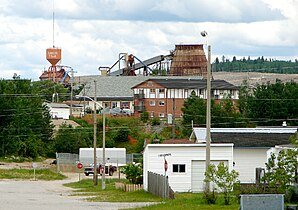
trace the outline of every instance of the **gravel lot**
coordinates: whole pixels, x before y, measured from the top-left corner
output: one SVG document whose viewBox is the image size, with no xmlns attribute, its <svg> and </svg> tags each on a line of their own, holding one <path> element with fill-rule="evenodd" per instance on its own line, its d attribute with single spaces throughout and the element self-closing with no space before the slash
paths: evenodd
<svg viewBox="0 0 298 210">
<path fill-rule="evenodd" d="M 65 183 L 74 182 L 79 180 L 79 173 L 64 173 L 68 178 L 64 180 L 52 181 L 43 181 L 39 180 L 35 181 L 31 180 L 0 180 L 0 209 L 19 210 L 69 210 L 108 210 L 126 209 L 140 207 L 155 204 L 148 202 L 128 203 L 118 202 L 87 202 L 84 198 L 86 197 L 74 196 L 70 196 L 72 189 L 62 185 Z M 32 168 L 32 163 L 0 163 L 0 169 L 17 168 Z M 82 172 L 80 175 L 80 179 L 92 179 L 92 176 L 86 177 Z M 48 164 L 46 163 L 39 163 L 39 166 L 44 167 Z M 119 177 L 116 173 L 113 177 Z"/>
</svg>

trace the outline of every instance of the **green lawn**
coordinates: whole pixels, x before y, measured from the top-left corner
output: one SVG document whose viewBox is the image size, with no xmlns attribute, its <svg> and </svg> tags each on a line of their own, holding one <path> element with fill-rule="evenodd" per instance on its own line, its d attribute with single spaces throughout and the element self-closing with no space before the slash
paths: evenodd
<svg viewBox="0 0 298 210">
<path fill-rule="evenodd" d="M 34 170 L 32 169 L 0 169 L 0 179 L 34 179 Z M 61 180 L 66 178 L 67 177 L 63 175 L 52 171 L 48 169 L 36 169 L 35 174 L 36 179 L 39 180 Z"/>
<path fill-rule="evenodd" d="M 164 200 L 158 197 L 144 191 L 126 192 L 120 191 L 122 190 L 115 189 L 114 184 L 116 180 L 111 179 L 106 182 L 106 190 L 101 190 L 101 180 L 99 180 L 98 185 L 94 187 L 92 180 L 82 180 L 79 182 L 65 184 L 65 186 L 74 188 L 76 189 L 73 194 L 74 196 L 78 195 L 91 196 L 86 200 L 90 201 L 105 202 L 160 202 L 160 204 L 150 206 L 137 209 L 146 209 L 169 210 L 186 210 L 190 209 L 215 210 L 239 210 L 239 205 L 236 200 L 236 198 L 232 200 L 232 205 L 227 206 L 223 205 L 223 199 L 220 195 L 216 205 L 210 205 L 206 204 L 202 198 L 202 194 L 188 193 L 175 193 L 175 200 Z"/>
<path fill-rule="evenodd" d="M 95 187 L 92 181 L 93 180 L 85 179 L 78 182 L 64 184 L 64 186 L 71 187 L 77 189 L 73 194 L 73 195 L 77 195 L 92 196 L 86 200 L 89 200 L 87 201 L 108 202 L 158 202 L 162 201 L 162 199 L 158 197 L 144 191 L 126 192 L 121 191 L 123 190 L 115 189 L 115 181 L 118 181 L 118 179 L 110 179 L 106 181 L 106 190 L 102 190 L 101 187 L 101 180 L 99 180 L 98 185 L 96 186 Z"/>
</svg>

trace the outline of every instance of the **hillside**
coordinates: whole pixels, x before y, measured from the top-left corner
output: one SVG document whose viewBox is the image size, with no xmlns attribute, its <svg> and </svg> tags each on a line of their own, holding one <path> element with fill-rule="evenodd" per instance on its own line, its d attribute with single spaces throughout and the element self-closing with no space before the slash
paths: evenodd
<svg viewBox="0 0 298 210">
<path fill-rule="evenodd" d="M 214 79 L 220 79 L 225 80 L 235 85 L 240 85 L 244 81 L 242 80 L 246 80 L 250 83 L 248 84 L 255 86 L 256 84 L 260 84 L 269 82 L 274 84 L 277 78 L 283 82 L 288 82 L 292 80 L 296 82 L 298 82 L 298 74 L 283 74 L 269 73 L 249 72 L 212 72 L 212 75 Z"/>
</svg>

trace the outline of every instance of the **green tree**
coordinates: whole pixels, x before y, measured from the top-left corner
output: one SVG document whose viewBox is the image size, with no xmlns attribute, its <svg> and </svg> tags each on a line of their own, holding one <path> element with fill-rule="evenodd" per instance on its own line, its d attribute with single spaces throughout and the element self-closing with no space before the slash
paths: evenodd
<svg viewBox="0 0 298 210">
<path fill-rule="evenodd" d="M 48 108 L 43 104 L 43 100 L 40 96 L 35 94 L 30 80 L 23 80 L 19 78 L 12 80 L 1 80 L 0 83 L 0 137 L 0 156 L 10 155 L 14 155 L 26 157 L 33 157 L 49 155 L 52 141 L 53 126 L 51 123 L 51 117 Z"/>
<path fill-rule="evenodd" d="M 118 143 L 122 142 L 126 142 L 128 141 L 129 129 L 125 128 L 121 128 L 117 130 L 114 136 L 114 141 Z"/>
<path fill-rule="evenodd" d="M 69 99 L 70 94 L 70 90 L 69 89 L 64 87 L 62 84 L 56 83 L 52 81 L 48 80 L 43 80 L 45 81 L 38 81 L 32 82 L 32 86 L 33 90 L 34 93 L 39 95 L 43 98 L 48 101 L 52 101 L 54 94 L 56 93 L 57 98 L 58 96 L 58 102 L 61 102 L 66 100 Z"/>
<path fill-rule="evenodd" d="M 64 153 L 71 153 L 78 154 L 79 152 L 79 148 L 92 147 L 93 138 L 91 137 L 93 136 L 91 132 L 90 131 L 91 129 L 87 127 L 79 127 L 75 128 L 70 125 L 62 124 L 64 125 L 61 125 L 58 131 L 54 140 L 55 144 L 54 143 L 55 152 Z"/>
<path fill-rule="evenodd" d="M 247 89 L 244 85 L 243 89 L 244 91 L 240 92 L 239 108 L 242 113 L 246 114 L 246 117 L 256 119 L 261 119 L 258 123 L 260 125 L 281 125 L 284 120 L 290 119 L 288 122 L 289 125 L 297 125 L 298 123 L 296 119 L 298 115 L 298 84 L 294 82 L 281 83 L 278 79 L 275 84 L 267 84 L 259 85 L 255 88 L 251 94 L 248 94 Z"/>
<path fill-rule="evenodd" d="M 297 150 L 289 149 L 284 149 L 279 152 L 276 156 L 273 152 L 267 162 L 266 164 L 265 162 L 266 168 L 266 172 L 262 180 L 263 181 L 268 184 L 271 189 L 274 189 L 275 193 L 286 193 L 286 192 L 289 188 L 291 183 L 294 183 L 296 178 L 295 172 L 298 166 L 297 160 L 298 156 L 298 154 Z"/>
<path fill-rule="evenodd" d="M 206 114 L 206 104 L 204 100 L 205 99 L 200 98 L 197 96 L 196 96 L 194 92 L 192 92 L 189 98 L 185 100 L 184 105 L 181 110 L 182 110 L 183 114 L 183 123 L 184 125 L 191 124 L 192 120 L 197 126 L 204 125 L 206 122 L 205 118 Z"/>
<path fill-rule="evenodd" d="M 240 183 L 238 179 L 239 173 L 234 170 L 229 171 L 229 167 L 224 165 L 224 162 L 220 162 L 217 168 L 214 164 L 210 164 L 206 172 L 205 173 L 206 179 L 203 181 L 208 182 L 213 182 L 215 185 L 215 190 L 217 190 L 217 186 L 222 193 L 223 191 L 224 197 L 225 205 L 229 205 L 230 203 L 230 195 L 234 187 Z"/>
</svg>

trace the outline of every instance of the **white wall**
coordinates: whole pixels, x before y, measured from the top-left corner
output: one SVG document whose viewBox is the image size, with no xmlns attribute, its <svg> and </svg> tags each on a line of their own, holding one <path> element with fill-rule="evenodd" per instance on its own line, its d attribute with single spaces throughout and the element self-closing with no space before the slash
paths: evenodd
<svg viewBox="0 0 298 210">
<path fill-rule="evenodd" d="M 125 165 L 126 163 L 126 148 L 106 148 L 105 151 L 106 164 L 112 164 L 116 166 L 117 164 L 121 165 Z M 85 166 L 87 166 L 94 163 L 94 149 L 92 148 L 80 148 L 79 153 L 79 159 L 81 163 Z M 103 162 L 103 149 L 101 148 L 96 148 L 96 151 L 97 163 L 100 164 Z M 109 161 L 108 159 L 109 157 Z"/>
<path fill-rule="evenodd" d="M 234 148 L 234 159 L 235 165 L 233 169 L 239 172 L 239 179 L 241 183 L 255 183 L 255 173 L 256 168 L 265 168 L 265 164 L 267 161 L 267 155 L 266 150 L 267 152 L 268 148 L 251 148 L 247 149 L 243 148 Z"/>
<path fill-rule="evenodd" d="M 50 108 L 50 112 L 52 116 L 52 118 L 56 118 L 69 119 L 70 112 L 70 108 Z"/>
<path fill-rule="evenodd" d="M 164 175 L 164 158 L 157 155 L 167 153 L 171 153 L 171 156 L 166 157 L 168 164 L 168 168 L 167 175 L 169 178 L 169 183 L 172 189 L 177 192 L 185 192 L 192 191 L 192 186 L 191 182 L 192 178 L 192 172 L 191 168 L 193 160 L 201 160 L 205 161 L 205 150 L 206 152 L 205 144 L 148 144 L 144 151 L 144 172 L 143 176 L 144 186 L 144 190 L 148 190 L 147 181 L 147 171 L 153 172 Z M 227 161 L 229 168 L 232 169 L 233 161 L 233 144 L 212 144 L 211 149 L 211 161 Z M 173 173 L 173 164 L 186 164 L 186 169 L 185 173 Z M 204 176 L 205 171 L 201 171 L 197 176 Z"/>
</svg>

